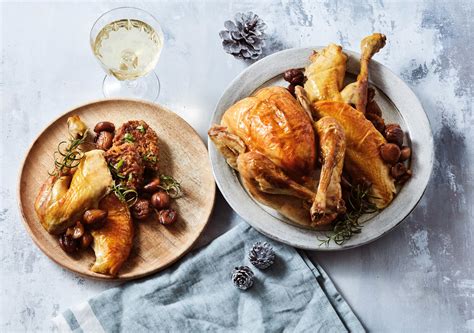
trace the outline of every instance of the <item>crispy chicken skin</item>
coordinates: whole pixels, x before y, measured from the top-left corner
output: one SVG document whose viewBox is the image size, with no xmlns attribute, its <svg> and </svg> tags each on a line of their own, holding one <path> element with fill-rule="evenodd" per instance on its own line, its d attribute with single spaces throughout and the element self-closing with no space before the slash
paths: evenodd
<svg viewBox="0 0 474 333">
<path fill-rule="evenodd" d="M 112 177 L 105 161 L 103 150 L 93 150 L 85 153 L 77 169 L 72 176 L 66 175 L 60 177 L 52 176 L 45 182 L 37 196 L 35 203 L 35 210 L 40 221 L 45 229 L 52 234 L 59 234 L 65 231 L 69 227 L 76 223 L 87 209 L 96 206 L 101 199 L 110 191 L 110 187 L 113 183 Z"/>
<path fill-rule="evenodd" d="M 256 92 L 254 96 L 243 99 L 232 106 L 225 112 L 221 122 L 229 131 L 242 139 L 249 150 L 260 152 L 290 175 L 301 176 L 309 174 L 315 168 L 316 150 L 314 132 L 311 121 L 300 105 L 284 87 L 268 87 Z"/>
<path fill-rule="evenodd" d="M 363 177 L 372 184 L 371 189 L 371 193 L 374 197 L 371 201 L 380 209 L 385 207 L 391 202 L 396 191 L 393 179 L 390 175 L 390 170 L 388 165 L 384 163 L 380 156 L 380 146 L 387 143 L 381 133 L 377 131 L 370 121 L 365 118 L 364 114 L 356 110 L 349 105 L 341 102 L 325 101 L 313 103 L 314 111 L 317 117 L 331 117 L 337 120 L 344 130 L 347 144 L 344 167 L 352 176 L 357 178 Z"/>
<path fill-rule="evenodd" d="M 133 222 L 127 204 L 119 200 L 114 193 L 110 193 L 100 201 L 99 208 L 108 212 L 107 220 L 103 227 L 92 231 L 93 242 L 92 246 L 96 256 L 96 260 L 91 270 L 97 273 L 107 274 L 115 277 L 123 264 L 127 259 L 130 253 L 132 247 L 134 231 L 133 228 Z"/>
</svg>

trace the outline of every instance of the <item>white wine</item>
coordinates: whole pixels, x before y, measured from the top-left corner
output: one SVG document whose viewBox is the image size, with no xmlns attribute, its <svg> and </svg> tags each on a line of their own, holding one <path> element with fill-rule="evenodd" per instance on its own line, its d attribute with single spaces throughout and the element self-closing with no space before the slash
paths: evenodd
<svg viewBox="0 0 474 333">
<path fill-rule="evenodd" d="M 148 73 L 154 69 L 159 59 L 163 44 L 162 36 L 158 35 L 156 31 L 149 25 L 141 21 L 132 19 L 123 19 L 106 24 L 98 34 L 92 46 L 94 52 L 96 56 L 100 61 L 105 69 L 119 80 L 133 80 Z"/>
</svg>

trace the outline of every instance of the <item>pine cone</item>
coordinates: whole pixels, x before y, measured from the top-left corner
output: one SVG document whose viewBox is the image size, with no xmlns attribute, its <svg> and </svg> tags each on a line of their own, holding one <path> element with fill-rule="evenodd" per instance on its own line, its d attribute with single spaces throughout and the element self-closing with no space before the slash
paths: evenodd
<svg viewBox="0 0 474 333">
<path fill-rule="evenodd" d="M 219 34 L 222 39 L 222 44 L 225 51 L 237 58 L 246 59 L 257 59 L 262 53 L 262 49 L 265 44 L 264 40 L 266 36 L 264 32 L 266 25 L 257 15 L 252 12 L 246 13 L 237 13 L 235 16 L 235 22 L 229 20 L 224 23 L 226 30 L 221 31 Z"/>
<path fill-rule="evenodd" d="M 240 267 L 235 267 L 233 272 L 232 275 L 232 280 L 235 286 L 241 290 L 245 290 L 249 288 L 253 285 L 254 279 L 254 274 L 251 269 L 247 266 L 238 266 Z"/>
<path fill-rule="evenodd" d="M 249 259 L 252 264 L 256 267 L 260 269 L 266 269 L 274 263 L 275 258 L 275 254 L 273 249 L 271 245 L 266 242 L 260 243 L 262 242 L 256 242 L 253 246 L 249 253 Z"/>
</svg>

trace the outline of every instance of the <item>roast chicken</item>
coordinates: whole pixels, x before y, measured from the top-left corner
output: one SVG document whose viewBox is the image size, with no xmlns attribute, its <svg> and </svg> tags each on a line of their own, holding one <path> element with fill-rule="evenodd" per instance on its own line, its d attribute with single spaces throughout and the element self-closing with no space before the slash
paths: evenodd
<svg viewBox="0 0 474 333">
<path fill-rule="evenodd" d="M 372 184 L 370 197 L 379 209 L 391 203 L 395 190 L 394 181 L 389 172 L 389 168 L 380 157 L 379 147 L 387 141 L 364 116 L 367 101 L 368 67 L 371 57 L 385 45 L 385 36 L 377 33 L 367 37 L 362 41 L 361 70 L 356 82 L 343 87 L 347 58 L 340 46 L 332 44 L 310 56 L 311 63 L 305 70 L 306 81 L 303 87 L 295 87 L 296 99 L 283 87 L 267 87 L 237 102 L 224 113 L 220 124 L 213 125 L 207 134 L 232 168 L 239 172 L 243 185 L 256 200 L 277 210 L 291 221 L 310 228 L 325 229 L 346 209 L 340 186 L 343 170 L 356 178 L 362 177 Z"/>
</svg>

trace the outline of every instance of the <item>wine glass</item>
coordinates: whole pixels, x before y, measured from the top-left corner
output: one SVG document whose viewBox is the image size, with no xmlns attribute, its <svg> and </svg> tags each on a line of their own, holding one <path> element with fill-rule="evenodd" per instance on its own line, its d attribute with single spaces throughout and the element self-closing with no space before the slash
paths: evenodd
<svg viewBox="0 0 474 333">
<path fill-rule="evenodd" d="M 163 32 L 158 22 L 149 12 L 133 7 L 121 7 L 109 11 L 100 16 L 94 24 L 90 33 L 90 43 L 94 54 L 107 74 L 103 81 L 103 92 L 105 97 L 129 97 L 153 101 L 157 99 L 160 91 L 160 82 L 154 70 L 159 59 L 164 41 Z"/>
</svg>

